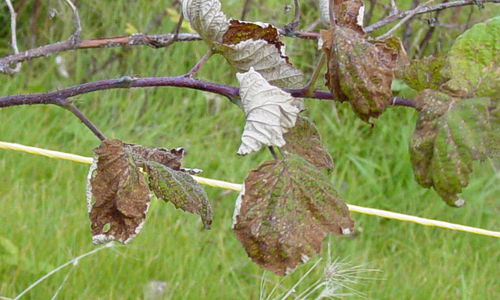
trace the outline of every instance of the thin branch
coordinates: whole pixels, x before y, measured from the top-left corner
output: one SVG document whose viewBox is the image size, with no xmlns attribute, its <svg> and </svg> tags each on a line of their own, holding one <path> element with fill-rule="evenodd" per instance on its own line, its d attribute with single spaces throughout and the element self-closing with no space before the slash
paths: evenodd
<svg viewBox="0 0 500 300">
<path fill-rule="evenodd" d="M 0 108 L 14 106 L 26 105 L 47 104 L 62 106 L 61 100 L 65 100 L 75 96 L 103 90 L 153 87 L 174 87 L 189 88 L 218 94 L 227 97 L 231 102 L 236 103 L 239 98 L 239 88 L 220 84 L 193 79 L 183 75 L 184 76 L 166 77 L 153 77 L 137 78 L 129 76 L 86 83 L 51 92 L 31 94 L 5 96 L 0 98 Z M 294 97 L 303 98 L 309 98 L 321 100 L 333 100 L 331 93 L 324 91 L 315 91 L 310 94 L 307 88 L 302 88 L 298 89 L 283 89 Z M 413 99 L 393 98 L 390 105 L 414 107 Z"/>
<path fill-rule="evenodd" d="M 245 3 L 244 3 L 241 15 L 240 20 L 245 20 L 246 16 L 247 12 L 248 13 L 250 6 L 250 4 L 251 0 L 245 0 Z"/>
<path fill-rule="evenodd" d="M 73 41 L 75 44 L 81 41 L 80 36 L 81 38 L 81 22 L 80 20 L 78 11 L 76 7 L 71 1 L 72 0 L 65 0 L 66 2 L 70 7 L 73 12 L 74 23 L 75 29 L 72 35 L 69 39 Z"/>
<path fill-rule="evenodd" d="M 68 101 L 63 100 L 63 101 L 60 106 L 66 109 L 72 113 L 86 125 L 91 131 L 95 135 L 102 141 L 106 139 L 104 136 L 92 122 L 73 104 L 68 102 Z"/>
<path fill-rule="evenodd" d="M 436 11 L 442 10 L 450 8 L 471 5 L 477 5 L 476 2 L 478 0 L 459 0 L 457 1 L 437 4 L 435 5 L 417 8 L 401 12 L 398 14 L 387 17 L 365 28 L 364 29 L 366 33 L 373 32 L 373 31 L 393 22 L 404 18 L 409 15 L 413 15 L 413 16 L 431 12 Z M 485 0 L 481 3 L 500 3 L 500 0 Z"/>
<path fill-rule="evenodd" d="M 175 34 L 150 35 L 138 34 L 127 36 L 123 36 L 85 40 L 75 44 L 68 40 L 43 46 L 38 48 L 32 49 L 13 55 L 0 58 L 0 73 L 8 65 L 29 60 L 40 57 L 45 57 L 53 54 L 71 50 L 98 48 L 120 47 L 134 45 L 146 45 L 155 48 L 160 48 L 168 46 L 171 40 L 174 38 Z M 198 34 L 192 33 L 185 33 L 177 35 L 177 41 L 184 41 L 201 40 Z"/>
<path fill-rule="evenodd" d="M 17 37 L 16 22 L 17 14 L 14 9 L 10 0 L 6 0 L 6 3 L 9 9 L 10 14 L 11 18 L 11 46 L 13 50 L 15 55 L 19 53 L 19 51 L 17 45 Z M 19 72 L 21 68 L 21 64 L 17 63 L 15 68 L 13 69 L 9 67 L 10 64 L 3 66 L 0 63 L 0 72 L 2 72 L 10 74 L 15 74 Z"/>
<path fill-rule="evenodd" d="M 422 4 L 419 4 L 416 8 L 411 11 L 413 12 L 407 15 L 399 22 L 392 28 L 383 34 L 374 39 L 379 40 L 384 39 L 388 37 L 398 28 L 403 24 L 412 18 L 417 14 L 418 10 L 426 6 L 434 1 L 435 0 L 430 0 Z"/>
<path fill-rule="evenodd" d="M 310 95 L 314 90 L 314 86 L 316 81 L 318 78 L 326 58 L 323 52 L 321 52 L 320 58 L 316 67 L 309 81 L 303 88 L 307 90 L 306 95 L 306 96 Z"/>
<path fill-rule="evenodd" d="M 213 52 L 210 48 L 204 55 L 196 64 L 185 76 L 191 78 L 196 74 L 199 70 L 214 53 Z"/>
<path fill-rule="evenodd" d="M 285 25 L 284 30 L 286 31 L 286 35 L 289 36 L 294 32 L 298 25 L 300 20 L 300 7 L 299 0 L 294 0 L 294 16 L 293 20 L 289 23 Z"/>
</svg>

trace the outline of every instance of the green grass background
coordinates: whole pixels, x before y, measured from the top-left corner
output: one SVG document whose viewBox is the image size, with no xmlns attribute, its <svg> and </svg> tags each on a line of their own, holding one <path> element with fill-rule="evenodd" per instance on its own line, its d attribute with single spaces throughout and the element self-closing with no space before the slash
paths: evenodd
<svg viewBox="0 0 500 300">
<path fill-rule="evenodd" d="M 283 281 L 252 263 L 231 231 L 231 219 L 236 193 L 206 187 L 214 212 L 213 229 L 203 232 L 198 217 L 176 210 L 172 205 L 153 200 L 145 227 L 129 245 L 106 249 L 80 260 L 72 270 L 58 294 L 59 299 L 143 299 L 143 286 L 153 280 L 167 282 L 165 299 L 259 299 L 262 277 L 267 291 L 276 285 L 280 293 L 289 289 L 301 278 L 317 257 Z M 357 274 L 371 279 L 355 279 L 351 287 L 371 299 L 500 299 L 500 240 L 493 238 L 406 223 L 353 213 L 358 234 L 353 238 L 328 237 L 321 257 L 325 258 L 296 289 L 298 294 L 322 276 L 329 246 L 331 256 L 353 265 L 381 271 Z M 388 109 L 372 128 L 354 117 L 348 106 L 326 101 L 306 100 L 306 115 L 316 123 L 337 167 L 330 178 L 348 203 L 378 208 L 495 230 L 500 228 L 500 180 L 489 162 L 477 164 L 469 186 L 462 195 L 469 203 L 459 210 L 447 207 L 432 190 L 422 189 L 413 179 L 407 149 L 415 121 L 415 111 L 403 108 Z M 46 273 L 58 266 L 93 249 L 85 203 L 86 165 L 0 149 L 0 297 L 12 298 Z M 244 157 L 235 156 L 244 123 L 244 114 L 225 98 L 198 91 L 176 88 L 142 89 L 98 92 L 77 97 L 77 105 L 101 130 L 105 136 L 151 147 L 184 147 L 189 151 L 183 165 L 204 169 L 203 176 L 238 183 L 242 182 L 248 171 L 270 157 L 266 151 Z M 186 73 L 207 50 L 203 42 L 175 43 L 168 49 L 153 49 L 143 46 L 138 47 L 86 50 L 62 53 L 70 78 L 61 77 L 53 56 L 24 63 L 20 73 L 11 77 L 0 74 L 0 95 L 50 91 L 85 82 L 128 75 L 141 76 L 171 76 Z M 70 113 L 54 106 L 33 106 L 0 109 L 0 140 L 89 156 L 100 142 Z M 112 5 L 103 1 L 76 1 L 82 20 L 84 38 L 123 35 L 129 23 L 142 32 L 159 11 L 172 4 L 165 1 L 113 1 Z M 20 50 L 65 39 L 72 32 L 71 13 L 62 1 L 24 2 L 18 5 Z M 315 42 L 286 39 L 287 53 L 295 65 L 310 74 L 319 56 Z M 248 19 L 284 24 L 292 17 L 283 13 L 283 7 L 293 1 L 253 1 Z M 485 10 L 464 8 L 443 13 L 441 21 L 469 25 L 500 14 L 498 6 L 488 4 Z M 201 69 L 198 78 L 221 83 L 237 85 L 231 69 L 220 56 L 215 56 Z M 61 285 L 71 267 L 67 267 L 44 281 L 27 294 L 23 299 L 50 299 Z M 437 29 L 427 53 L 447 50 L 452 39 L 465 29 L 465 25 Z M 11 51 L 8 44 L 8 9 L 0 4 L 0 55 L 6 55 Z M 303 28 L 318 16 L 312 1 L 302 1 Z M 243 1 L 221 1 L 228 16 L 239 17 Z M 152 32 L 165 33 L 171 31 L 175 24 L 166 16 Z M 425 24 L 423 15 L 416 23 L 415 39 Z M 382 15 L 382 3 L 377 5 L 373 21 Z M 108 65 L 102 66 L 112 56 L 119 57 Z M 52 9 L 58 12 L 51 19 L 48 15 Z M 405 0 L 400 8 L 409 8 Z"/>
</svg>

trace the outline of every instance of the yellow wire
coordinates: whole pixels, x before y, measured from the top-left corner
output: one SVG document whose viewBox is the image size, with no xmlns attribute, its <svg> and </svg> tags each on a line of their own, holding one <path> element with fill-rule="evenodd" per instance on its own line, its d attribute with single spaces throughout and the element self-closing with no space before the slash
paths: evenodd
<svg viewBox="0 0 500 300">
<path fill-rule="evenodd" d="M 370 215 L 407 222 L 411 222 L 426 226 L 431 226 L 472 233 L 482 235 L 500 238 L 500 232 L 467 226 L 441 221 L 429 219 L 398 213 L 376 209 L 357 206 L 348 204 L 349 211 Z M 89 157 L 85 157 L 56 151 L 47 150 L 39 148 L 26 146 L 14 143 L 0 142 L 0 148 L 7 149 L 55 158 L 60 159 L 68 160 L 81 163 L 91 164 L 93 159 Z M 211 186 L 237 191 L 241 191 L 242 185 L 211 179 L 194 176 L 193 177 L 198 183 Z"/>
</svg>

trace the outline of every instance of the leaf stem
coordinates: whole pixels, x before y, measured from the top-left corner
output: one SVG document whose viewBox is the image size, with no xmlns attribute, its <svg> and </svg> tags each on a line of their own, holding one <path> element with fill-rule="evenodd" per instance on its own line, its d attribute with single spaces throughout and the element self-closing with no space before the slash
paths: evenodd
<svg viewBox="0 0 500 300">
<path fill-rule="evenodd" d="M 317 65 L 308 83 L 304 86 L 305 92 L 305 97 L 309 97 L 313 91 L 315 83 L 318 78 L 321 71 L 321 69 L 325 61 L 325 56 L 323 52 L 321 52 L 321 55 Z"/>
<path fill-rule="evenodd" d="M 268 150 L 269 150 L 274 159 L 275 160 L 279 160 L 279 158 L 274 149 L 272 146 L 268 146 Z"/>
<path fill-rule="evenodd" d="M 211 50 L 210 48 L 205 54 L 196 64 L 185 76 L 191 78 L 194 76 L 205 63 L 213 54 L 212 48 Z"/>
</svg>

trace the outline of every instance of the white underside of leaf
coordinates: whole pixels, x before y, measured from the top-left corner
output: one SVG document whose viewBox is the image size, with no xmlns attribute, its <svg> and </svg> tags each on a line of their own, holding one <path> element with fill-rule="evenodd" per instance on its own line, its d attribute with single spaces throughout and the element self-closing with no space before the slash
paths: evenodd
<svg viewBox="0 0 500 300">
<path fill-rule="evenodd" d="M 222 37 L 229 27 L 229 23 L 227 17 L 221 10 L 221 3 L 217 0 L 182 0 L 183 13 L 186 20 L 190 22 L 192 28 L 197 31 L 201 38 L 211 45 L 215 42 L 222 42 Z"/>
<path fill-rule="evenodd" d="M 249 153 L 258 151 L 263 146 L 273 146 L 282 147 L 286 143 L 283 136 L 289 129 L 294 126 L 300 110 L 293 102 L 297 100 L 289 94 L 276 87 L 269 84 L 263 76 L 252 68 L 248 72 L 236 74 L 240 85 L 240 94 L 242 101 L 243 109 L 247 116 L 246 122 L 242 136 L 242 143 L 237 153 L 240 155 L 245 155 Z"/>
<path fill-rule="evenodd" d="M 97 164 L 98 158 L 94 155 L 92 163 L 89 169 L 89 171 L 87 177 L 86 191 L 85 193 L 86 195 L 87 211 L 90 215 L 90 212 L 92 208 L 94 202 L 92 194 L 92 188 L 91 183 L 90 181 L 93 176 L 94 171 L 97 169 Z"/>
<path fill-rule="evenodd" d="M 233 213 L 232 222 L 232 227 L 231 227 L 233 230 L 238 220 L 237 219 L 237 218 L 240 214 L 241 206 L 242 202 L 242 198 L 245 193 L 245 184 L 243 183 L 241 190 L 235 202 L 235 208 Z"/>
<path fill-rule="evenodd" d="M 318 7 L 320 20 L 324 25 L 328 25 L 330 24 L 329 13 L 329 0 L 319 0 Z"/>
<path fill-rule="evenodd" d="M 278 50 L 275 45 L 271 44 L 264 40 L 246 40 L 234 45 L 227 45 L 219 44 L 215 45 L 217 50 L 221 53 L 236 71 L 241 72 L 247 72 L 252 66 L 258 72 L 271 84 L 276 86 L 292 88 L 302 84 L 303 77 L 303 73 L 298 69 L 292 66 L 283 56 L 283 51 Z"/>
</svg>

